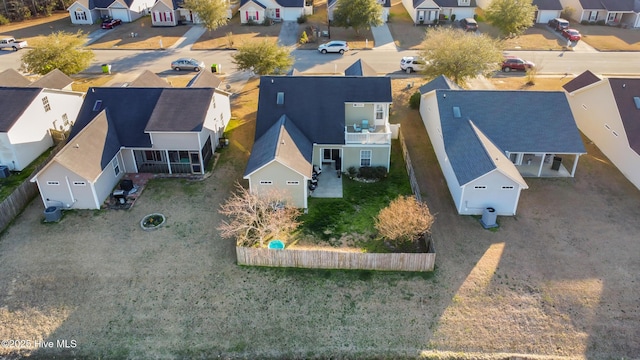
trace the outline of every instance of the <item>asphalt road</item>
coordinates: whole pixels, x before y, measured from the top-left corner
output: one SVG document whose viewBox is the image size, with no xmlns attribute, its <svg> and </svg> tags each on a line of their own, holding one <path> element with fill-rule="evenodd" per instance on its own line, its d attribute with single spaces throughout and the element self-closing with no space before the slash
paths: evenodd
<svg viewBox="0 0 640 360">
<path fill-rule="evenodd" d="M 640 75 L 640 52 L 584 52 L 562 51 L 510 51 L 505 54 L 515 55 L 534 62 L 538 65 L 541 75 L 550 74 L 579 74 L 586 70 L 605 76 L 625 76 Z M 208 65 L 215 63 L 222 65 L 222 72 L 229 74 L 236 70 L 231 58 L 232 51 L 192 51 L 188 49 L 180 48 L 156 51 L 124 50 L 95 50 L 96 58 L 90 67 L 83 72 L 88 73 L 101 73 L 101 64 L 107 63 L 112 64 L 112 71 L 118 73 L 138 73 L 145 69 L 159 74 L 170 73 L 169 62 L 179 57 L 194 57 L 202 60 Z M 401 57 L 416 55 L 416 51 L 405 51 L 395 52 L 391 51 L 357 50 L 350 51 L 344 55 L 332 54 L 321 54 L 314 50 L 295 50 L 291 53 L 295 59 L 295 67 L 299 72 L 314 74 L 328 74 L 339 73 L 356 60 L 361 58 L 382 74 L 401 74 L 399 64 Z M 23 52 L 0 51 L 0 69 L 18 68 L 21 62 L 20 57 Z"/>
</svg>

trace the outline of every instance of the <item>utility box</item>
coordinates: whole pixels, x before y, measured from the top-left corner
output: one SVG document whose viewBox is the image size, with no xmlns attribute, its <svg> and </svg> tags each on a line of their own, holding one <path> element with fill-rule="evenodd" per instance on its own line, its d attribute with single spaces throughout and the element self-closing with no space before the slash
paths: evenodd
<svg viewBox="0 0 640 360">
<path fill-rule="evenodd" d="M 61 219 L 62 215 L 62 212 L 60 207 L 54 206 L 49 206 L 51 207 L 47 207 L 44 211 L 45 218 L 45 222 L 57 222 Z"/>
</svg>

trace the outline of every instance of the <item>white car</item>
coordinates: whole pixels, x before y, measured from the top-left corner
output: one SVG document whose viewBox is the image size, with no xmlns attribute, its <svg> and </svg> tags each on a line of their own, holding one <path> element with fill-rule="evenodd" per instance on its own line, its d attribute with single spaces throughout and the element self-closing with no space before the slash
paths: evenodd
<svg viewBox="0 0 640 360">
<path fill-rule="evenodd" d="M 407 73 L 423 71 L 427 67 L 427 62 L 421 58 L 415 57 L 404 57 L 401 59 L 400 66 L 401 70 L 406 71 Z"/>
<path fill-rule="evenodd" d="M 348 43 L 345 41 L 339 41 L 335 40 L 337 41 L 330 41 L 324 44 L 322 44 L 318 47 L 318 51 L 324 54 L 330 52 L 343 54 L 345 52 L 349 50 Z"/>
</svg>

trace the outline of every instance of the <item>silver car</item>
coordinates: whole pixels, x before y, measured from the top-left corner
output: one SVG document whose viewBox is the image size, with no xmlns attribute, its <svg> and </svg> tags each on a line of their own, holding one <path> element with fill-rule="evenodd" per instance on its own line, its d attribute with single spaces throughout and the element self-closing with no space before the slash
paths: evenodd
<svg viewBox="0 0 640 360">
<path fill-rule="evenodd" d="M 330 41 L 324 44 L 322 44 L 318 47 L 318 51 L 324 54 L 330 52 L 343 54 L 345 52 L 349 50 L 348 43 L 345 41 L 341 41 L 333 40 L 335 41 Z"/>
<path fill-rule="evenodd" d="M 176 60 L 171 63 L 171 68 L 176 71 L 185 70 L 191 70 L 197 72 L 205 68 L 205 62 L 201 61 L 191 58 L 181 58 Z"/>
</svg>

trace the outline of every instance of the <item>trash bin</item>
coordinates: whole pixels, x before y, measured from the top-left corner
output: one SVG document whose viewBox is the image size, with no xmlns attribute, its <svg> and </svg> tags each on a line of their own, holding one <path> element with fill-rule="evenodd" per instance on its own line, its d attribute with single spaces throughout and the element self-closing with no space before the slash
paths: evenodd
<svg viewBox="0 0 640 360">
<path fill-rule="evenodd" d="M 212 64 L 211 67 L 211 72 L 213 73 L 217 73 L 218 71 L 218 64 Z"/>
<path fill-rule="evenodd" d="M 562 159 L 561 157 L 554 156 L 551 168 L 552 170 L 559 171 L 561 165 Z"/>
<path fill-rule="evenodd" d="M 111 64 L 102 64 L 102 70 L 104 74 L 111 74 Z"/>
</svg>

